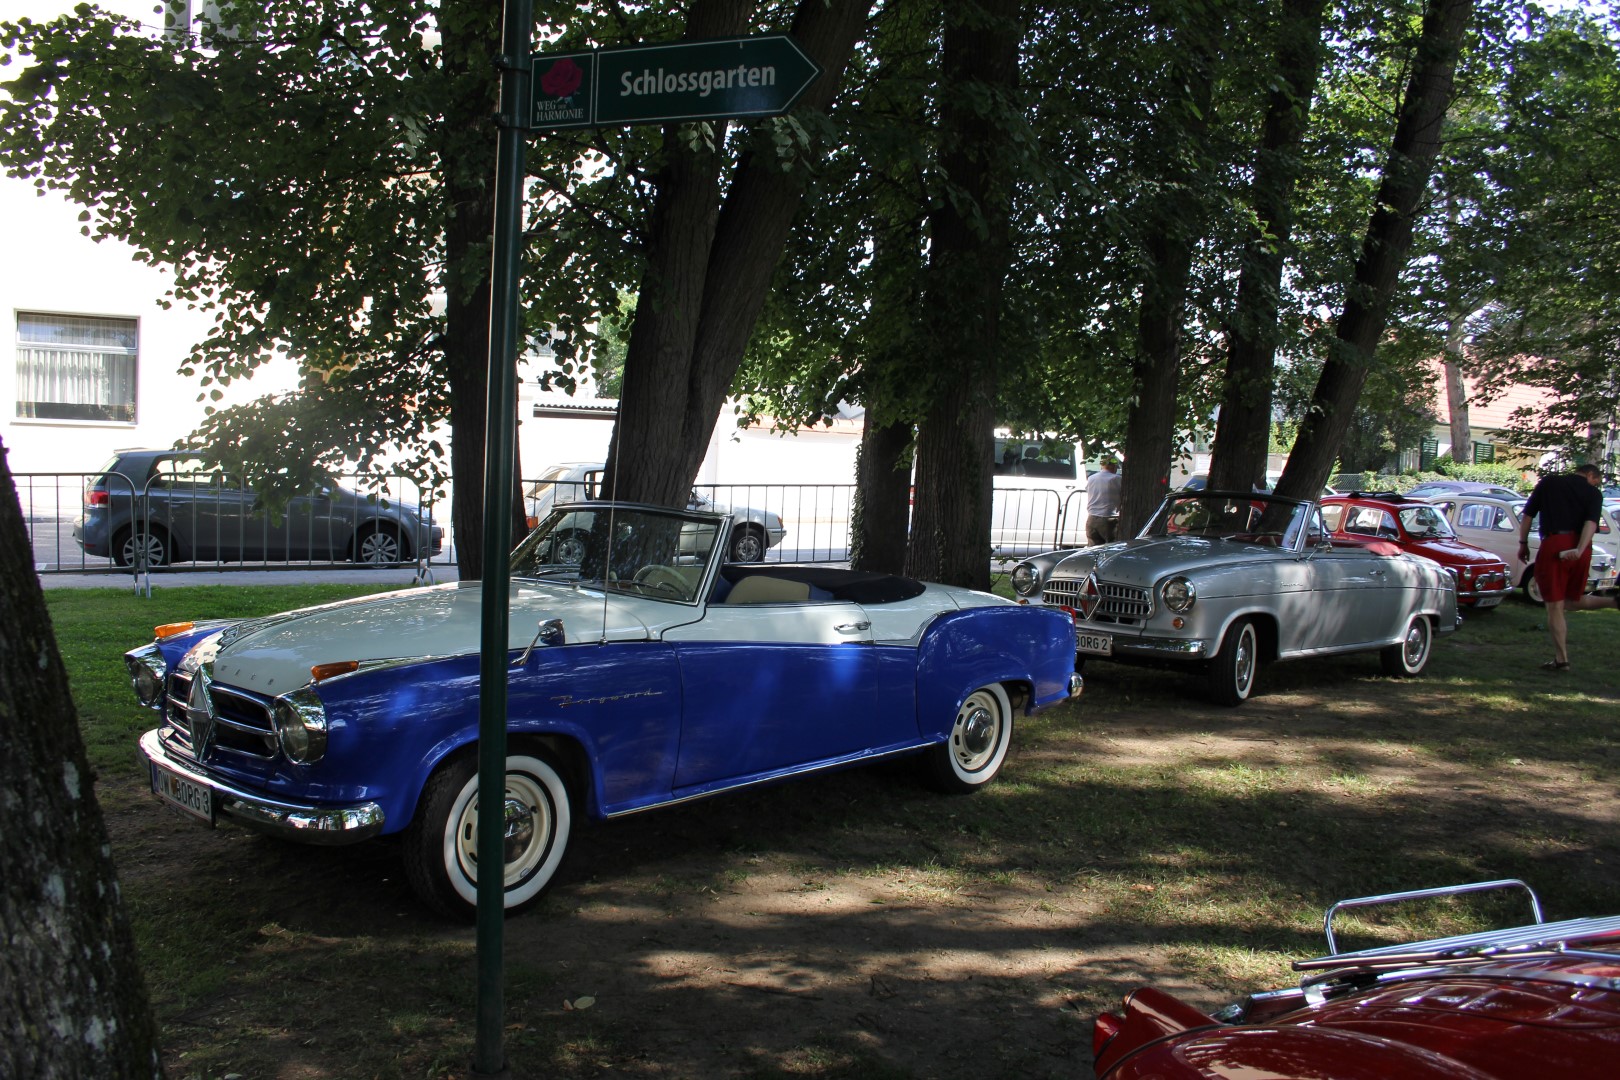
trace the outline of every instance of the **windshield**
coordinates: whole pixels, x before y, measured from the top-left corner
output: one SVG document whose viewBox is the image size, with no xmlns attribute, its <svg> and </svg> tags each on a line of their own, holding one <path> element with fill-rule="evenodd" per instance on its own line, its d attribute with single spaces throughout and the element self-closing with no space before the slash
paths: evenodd
<svg viewBox="0 0 1620 1080">
<path fill-rule="evenodd" d="M 1169 496 L 1139 535 L 1142 539 L 1189 536 L 1293 548 L 1306 522 L 1310 504 L 1275 498 L 1259 493 L 1248 496 L 1190 492 Z M 1313 513 L 1311 517 L 1320 533 L 1320 523 Z"/>
<path fill-rule="evenodd" d="M 722 519 L 651 508 L 579 504 L 554 508 L 510 555 L 510 574 L 514 579 L 561 580 L 608 591 L 688 603 L 695 602 L 715 550 Z"/>
<path fill-rule="evenodd" d="M 1454 537 L 1455 533 L 1446 517 L 1436 508 L 1431 506 L 1417 506 L 1401 510 L 1399 515 L 1402 525 L 1408 533 L 1416 537 L 1428 539 Z"/>
</svg>

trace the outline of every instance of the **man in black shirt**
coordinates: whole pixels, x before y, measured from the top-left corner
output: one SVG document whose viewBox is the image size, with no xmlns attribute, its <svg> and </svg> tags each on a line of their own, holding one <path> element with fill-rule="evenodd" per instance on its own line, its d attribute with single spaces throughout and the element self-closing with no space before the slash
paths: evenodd
<svg viewBox="0 0 1620 1080">
<path fill-rule="evenodd" d="M 1537 485 L 1520 515 L 1519 560 L 1529 562 L 1529 532 L 1532 520 L 1539 519 L 1540 543 L 1532 572 L 1545 602 L 1547 627 L 1553 646 L 1554 658 L 1541 666 L 1548 671 L 1568 670 L 1566 610 L 1620 606 L 1620 598 L 1583 596 L 1591 561 L 1591 544 L 1603 511 L 1600 490 L 1603 475 L 1597 466 L 1585 463 L 1572 473 L 1544 478 Z"/>
</svg>

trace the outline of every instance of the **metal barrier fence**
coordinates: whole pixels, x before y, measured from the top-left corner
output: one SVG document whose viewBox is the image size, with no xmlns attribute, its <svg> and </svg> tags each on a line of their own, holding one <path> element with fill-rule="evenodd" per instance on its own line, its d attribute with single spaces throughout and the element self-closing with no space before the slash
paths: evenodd
<svg viewBox="0 0 1620 1080">
<path fill-rule="evenodd" d="M 433 503 L 421 501 L 419 488 L 409 478 L 352 474 L 341 478 L 355 487 L 331 484 L 290 500 L 277 514 L 268 513 L 254 493 L 215 473 L 160 469 L 138 479 L 118 472 L 17 474 L 15 479 L 39 573 L 135 574 L 167 566 L 194 570 L 326 568 L 357 565 L 425 568 L 447 560 L 446 530 L 436 521 Z"/>
<path fill-rule="evenodd" d="M 419 576 L 431 577 L 432 566 L 454 564 L 455 554 L 447 500 L 424 500 L 417 484 L 405 477 L 347 474 L 338 483 L 291 501 L 278 518 L 264 513 L 252 492 L 222 482 L 214 474 L 161 474 L 143 479 L 99 473 L 24 473 L 14 475 L 39 574 L 135 574 L 163 567 L 196 570 L 267 569 L 329 569 L 359 565 L 416 567 Z M 727 558 L 738 561 L 839 563 L 850 559 L 853 484 L 707 484 L 694 487 L 691 506 L 732 512 L 734 518 Z M 1083 492 L 1062 495 L 1046 489 L 996 489 L 989 549 L 999 561 L 1084 542 Z M 591 481 L 542 484 L 531 480 L 522 485 L 530 517 L 542 516 L 553 501 L 578 501 L 596 494 Z"/>
</svg>

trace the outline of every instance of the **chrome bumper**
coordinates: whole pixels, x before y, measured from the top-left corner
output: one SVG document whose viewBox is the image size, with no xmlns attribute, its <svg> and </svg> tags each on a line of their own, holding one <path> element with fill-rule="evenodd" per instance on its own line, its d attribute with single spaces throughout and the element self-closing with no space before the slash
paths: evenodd
<svg viewBox="0 0 1620 1080">
<path fill-rule="evenodd" d="M 1115 636 L 1112 641 L 1113 656 L 1130 656 L 1153 657 L 1182 660 L 1199 660 L 1209 657 L 1210 643 L 1202 639 L 1184 639 L 1145 637 L 1137 638 L 1123 638 Z"/>
<path fill-rule="evenodd" d="M 194 762 L 171 755 L 155 728 L 143 734 L 139 742 L 139 753 L 148 770 L 157 765 L 211 791 L 216 813 L 256 830 L 303 843 L 331 846 L 347 845 L 371 838 L 381 832 L 384 825 L 384 812 L 378 804 L 371 802 L 350 806 L 321 806 L 285 802 L 246 792 L 208 775 Z"/>
</svg>

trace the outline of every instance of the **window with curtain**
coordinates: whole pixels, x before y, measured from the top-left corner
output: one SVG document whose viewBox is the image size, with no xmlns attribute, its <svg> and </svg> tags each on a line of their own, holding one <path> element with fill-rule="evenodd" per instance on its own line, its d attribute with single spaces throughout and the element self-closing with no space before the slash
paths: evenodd
<svg viewBox="0 0 1620 1080">
<path fill-rule="evenodd" d="M 137 320 L 24 312 L 17 315 L 17 395 L 16 414 L 19 418 L 133 423 L 136 418 L 136 384 L 138 332 Z"/>
</svg>

